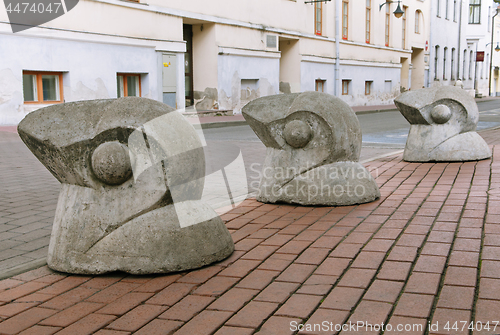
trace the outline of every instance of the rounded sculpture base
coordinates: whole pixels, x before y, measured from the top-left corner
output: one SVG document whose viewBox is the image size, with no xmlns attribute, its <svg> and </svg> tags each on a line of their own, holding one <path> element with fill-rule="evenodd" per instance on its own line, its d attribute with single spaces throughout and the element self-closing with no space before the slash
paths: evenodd
<svg viewBox="0 0 500 335">
<path fill-rule="evenodd" d="M 47 263 L 50 268 L 57 271 L 78 274 L 99 274 L 116 271 L 122 271 L 134 274 L 166 273 L 187 270 L 201 267 L 224 259 L 231 255 L 234 250 L 232 237 L 222 221 L 211 208 L 199 201 L 189 201 L 182 205 L 182 211 L 189 207 L 193 210 L 187 215 L 178 215 L 176 209 L 177 205 L 169 205 L 149 212 L 131 220 L 115 230 L 94 242 L 89 248 L 82 248 L 83 244 L 79 242 L 79 230 L 83 227 L 77 226 L 68 229 L 59 222 L 55 221 L 50 243 Z"/>
</svg>

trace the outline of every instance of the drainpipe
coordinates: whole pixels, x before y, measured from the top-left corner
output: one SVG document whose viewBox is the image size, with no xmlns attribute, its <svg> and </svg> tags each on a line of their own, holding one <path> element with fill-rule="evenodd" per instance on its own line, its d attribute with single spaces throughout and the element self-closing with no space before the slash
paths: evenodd
<svg viewBox="0 0 500 335">
<path fill-rule="evenodd" d="M 493 55 L 494 47 L 493 49 L 494 44 L 494 40 L 495 22 L 495 17 L 497 16 L 498 12 L 498 6 L 493 17 L 492 18 L 492 23 L 491 42 L 490 60 L 489 79 L 489 96 L 493 95 L 492 94 L 491 84 L 492 82 L 492 71 Z"/>
<path fill-rule="evenodd" d="M 466 75 L 463 72 L 464 68 L 463 65 L 460 60 L 460 57 L 462 53 L 462 45 L 461 41 L 462 31 L 462 0 L 461 0 L 459 8 L 460 8 L 459 13 L 459 26 L 458 43 L 457 62 L 458 73 L 457 80 L 461 80 L 460 73 L 460 69 L 462 69 L 462 78 Z"/>
<path fill-rule="evenodd" d="M 341 0 L 335 0 L 335 50 L 336 58 L 334 74 L 334 95 L 340 98 L 340 75 L 339 71 L 340 67 L 340 50 L 339 52 L 340 44 L 340 16 Z"/>
<path fill-rule="evenodd" d="M 431 87 L 431 77 L 436 77 L 436 75 L 430 72 L 432 68 L 436 74 L 435 62 L 433 60 L 433 51 L 435 54 L 435 48 L 433 47 L 432 40 L 432 35 L 433 37 L 432 31 L 433 29 L 432 24 L 433 20 L 432 18 L 433 14 L 431 9 L 431 16 L 429 26 L 429 69 L 427 79 L 427 87 Z M 424 58 L 425 56 L 425 51 L 424 53 Z"/>
</svg>

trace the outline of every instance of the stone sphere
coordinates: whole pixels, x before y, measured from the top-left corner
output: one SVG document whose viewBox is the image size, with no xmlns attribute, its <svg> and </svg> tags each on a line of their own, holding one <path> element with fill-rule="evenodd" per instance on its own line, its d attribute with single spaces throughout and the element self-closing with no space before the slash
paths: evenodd
<svg viewBox="0 0 500 335">
<path fill-rule="evenodd" d="M 295 148 L 302 148 L 308 144 L 312 136 L 312 130 L 310 126 L 306 122 L 299 120 L 293 120 L 286 124 L 284 131 L 284 136 L 287 143 L 291 146 Z"/>
<path fill-rule="evenodd" d="M 443 124 L 447 122 L 451 117 L 452 115 L 451 111 L 448 106 L 444 105 L 436 105 L 431 112 L 431 116 L 434 122 L 435 122 L 439 124 Z"/>
<path fill-rule="evenodd" d="M 121 184 L 129 179 L 132 173 L 129 151 L 126 146 L 118 142 L 105 142 L 98 146 L 92 154 L 92 169 L 97 178 L 106 184 L 111 185 L 117 185 Z"/>
</svg>

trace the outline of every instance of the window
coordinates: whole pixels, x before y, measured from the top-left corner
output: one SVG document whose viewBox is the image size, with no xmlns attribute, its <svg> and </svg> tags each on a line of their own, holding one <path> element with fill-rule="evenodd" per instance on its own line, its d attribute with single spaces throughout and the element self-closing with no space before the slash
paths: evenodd
<svg viewBox="0 0 500 335">
<path fill-rule="evenodd" d="M 325 86 L 326 80 L 317 79 L 316 81 L 315 79 L 315 91 L 320 92 L 325 92 Z"/>
<path fill-rule="evenodd" d="M 473 77 L 473 68 L 472 64 L 474 60 L 473 55 L 474 55 L 472 50 L 470 51 L 469 64 L 469 79 L 472 79 Z"/>
<path fill-rule="evenodd" d="M 451 55 L 451 80 L 454 80 L 455 78 L 454 72 L 455 66 L 455 57 L 456 49 L 454 48 L 452 48 Z"/>
<path fill-rule="evenodd" d="M 366 43 L 370 43 L 370 36 L 371 12 L 371 0 L 366 0 L 366 26 L 365 39 Z"/>
<path fill-rule="evenodd" d="M 402 18 L 402 49 L 405 49 L 406 47 L 406 17 L 407 7 L 405 6 L 403 6 L 403 13 L 404 11 Z"/>
<path fill-rule="evenodd" d="M 446 80 L 447 78 L 446 73 L 447 59 L 447 55 L 448 49 L 446 46 L 443 50 L 443 80 Z"/>
<path fill-rule="evenodd" d="M 465 80 L 466 78 L 466 63 L 467 65 L 466 60 L 467 52 L 464 48 L 463 57 L 463 64 L 462 79 Z"/>
<path fill-rule="evenodd" d="M 388 2 L 386 6 L 385 23 L 385 46 L 389 46 L 389 38 L 390 20 L 391 14 L 390 9 L 390 5 Z"/>
<path fill-rule="evenodd" d="M 370 95 L 372 90 L 372 85 L 373 81 L 365 81 L 365 95 Z"/>
<path fill-rule="evenodd" d="M 342 80 L 342 95 L 348 95 L 349 93 L 350 80 Z"/>
<path fill-rule="evenodd" d="M 348 7 L 349 3 L 348 0 L 343 0 L 342 5 L 342 39 L 348 40 Z"/>
<path fill-rule="evenodd" d="M 140 74 L 117 74 L 117 97 L 121 97 L 134 96 L 141 97 L 141 85 Z"/>
<path fill-rule="evenodd" d="M 491 32 L 491 6 L 489 6 L 488 9 L 488 32 Z"/>
<path fill-rule="evenodd" d="M 438 80 L 438 64 L 439 50 L 439 46 L 436 46 L 435 49 L 434 67 L 434 80 Z"/>
<path fill-rule="evenodd" d="M 391 92 L 392 90 L 392 80 L 385 80 L 384 84 L 385 88 L 385 92 Z"/>
<path fill-rule="evenodd" d="M 63 96 L 62 73 L 58 72 L 43 72 L 23 71 L 23 94 L 25 103 L 42 103 L 46 102 L 51 103 L 58 103 L 63 102 Z"/>
<path fill-rule="evenodd" d="M 485 76 L 487 80 L 489 77 L 489 70 L 485 68 Z M 488 65 L 489 63 L 489 54 L 487 54 L 486 57 L 486 63 L 484 64 Z"/>
<path fill-rule="evenodd" d="M 415 33 L 420 34 L 420 12 L 418 9 L 415 13 Z"/>
<path fill-rule="evenodd" d="M 437 1 L 436 8 L 436 13 L 437 17 L 440 17 L 440 4 L 441 0 L 437 0 L 436 3 Z"/>
<path fill-rule="evenodd" d="M 470 0 L 469 5 L 469 18 L 468 23 L 471 24 L 480 24 L 480 20 L 481 0 Z"/>
<path fill-rule="evenodd" d="M 322 35 L 322 2 L 315 2 L 315 34 L 318 35 Z"/>
<path fill-rule="evenodd" d="M 445 5 L 445 19 L 448 19 L 448 14 L 449 0 L 446 0 Z"/>
<path fill-rule="evenodd" d="M 453 9 L 453 21 L 456 22 L 456 18 L 457 6 L 457 0 L 454 0 Z"/>
</svg>

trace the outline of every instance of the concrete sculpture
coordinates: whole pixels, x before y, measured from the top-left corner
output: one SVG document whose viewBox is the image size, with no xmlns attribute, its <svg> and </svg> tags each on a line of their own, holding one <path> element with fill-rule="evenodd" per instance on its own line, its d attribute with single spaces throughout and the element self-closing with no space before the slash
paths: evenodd
<svg viewBox="0 0 500 335">
<path fill-rule="evenodd" d="M 50 106 L 28 114 L 17 127 L 21 138 L 35 155 L 62 184 L 51 237 L 47 262 L 50 268 L 60 271 L 81 274 L 97 274 L 119 270 L 135 274 L 162 273 L 197 268 L 228 257 L 234 250 L 232 238 L 219 216 L 209 207 L 200 201 L 204 182 L 205 164 L 202 144 L 195 130 L 183 116 L 166 105 L 149 99 L 129 97 L 120 99 L 77 102 Z"/>
<path fill-rule="evenodd" d="M 261 173 L 260 185 L 257 200 L 272 203 L 281 202 L 305 205 L 348 205 L 369 202 L 377 199 L 380 195 L 378 187 L 370 173 L 358 162 L 361 148 L 361 134 L 359 122 L 355 114 L 349 106 L 339 99 L 327 94 L 315 92 L 306 92 L 298 94 L 285 94 L 263 97 L 248 103 L 242 110 L 245 119 L 267 148 L 266 156 Z"/>
<path fill-rule="evenodd" d="M 465 91 L 455 86 L 443 86 L 439 87 L 421 89 L 404 93 L 395 99 L 396 106 L 411 125 L 406 144 L 403 159 L 412 162 L 447 161 L 465 161 L 485 159 L 491 157 L 491 150 L 481 136 L 476 133 L 479 114 L 477 106 L 473 98 Z"/>
</svg>

